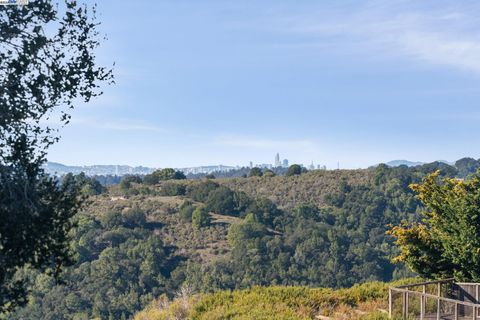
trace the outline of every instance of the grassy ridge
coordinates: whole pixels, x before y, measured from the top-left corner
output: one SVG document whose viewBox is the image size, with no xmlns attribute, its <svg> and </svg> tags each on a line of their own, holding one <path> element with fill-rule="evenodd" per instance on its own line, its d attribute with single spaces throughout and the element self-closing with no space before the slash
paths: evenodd
<svg viewBox="0 0 480 320">
<path fill-rule="evenodd" d="M 394 283 L 372 282 L 356 285 L 350 288 L 335 290 L 323 288 L 291 287 L 280 286 L 262 287 L 254 287 L 246 290 L 224 291 L 209 294 L 193 295 L 182 293 L 174 301 L 167 301 L 166 297 L 161 297 L 135 316 L 135 320 L 196 319 L 201 320 L 240 319 L 263 319 L 267 320 L 282 319 L 302 320 L 307 319 L 322 319 L 318 316 L 330 317 L 334 319 L 387 319 L 387 315 L 381 311 L 387 308 L 388 287 L 392 285 L 398 285 L 414 281 L 419 279 L 405 279 Z"/>
<path fill-rule="evenodd" d="M 332 194 L 340 192 L 340 183 L 345 182 L 352 186 L 365 185 L 370 183 L 374 174 L 373 170 L 364 170 L 336 170 L 332 171 L 318 170 L 311 171 L 298 176 L 254 177 L 247 178 L 219 179 L 216 181 L 234 190 L 242 191 L 254 198 L 259 198 L 264 197 L 270 199 L 277 205 L 282 208 L 291 208 L 300 203 L 312 203 L 321 206 L 325 205 L 324 199 L 326 195 Z"/>
</svg>

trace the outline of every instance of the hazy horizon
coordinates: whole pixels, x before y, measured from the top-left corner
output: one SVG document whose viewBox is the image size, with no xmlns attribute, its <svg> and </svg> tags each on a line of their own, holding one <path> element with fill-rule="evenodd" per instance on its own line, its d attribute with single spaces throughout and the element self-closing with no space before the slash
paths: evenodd
<svg viewBox="0 0 480 320">
<path fill-rule="evenodd" d="M 103 166 L 110 166 L 115 165 L 120 166 L 141 167 L 154 168 L 152 169 L 161 168 L 165 168 L 170 167 L 178 169 L 183 168 L 205 167 L 212 166 L 243 167 L 249 167 L 249 163 L 245 164 L 235 164 L 215 163 L 211 163 L 201 164 L 190 166 L 185 167 L 171 166 L 149 166 L 141 164 L 117 163 L 86 163 L 88 164 L 80 163 L 64 163 L 56 161 L 49 160 L 50 163 L 56 163 L 62 165 L 76 167 Z M 450 164 L 454 163 L 461 158 L 454 160 L 437 159 L 430 161 L 421 161 L 405 159 L 393 159 L 388 161 L 373 163 L 367 166 L 363 167 L 342 167 L 340 163 L 335 164 L 335 166 L 330 167 L 326 166 L 326 169 L 331 170 L 337 169 L 337 164 L 340 169 L 363 169 L 383 163 L 388 164 L 392 162 L 403 161 L 414 163 L 423 163 L 442 162 Z M 274 161 L 266 162 L 258 162 L 252 161 L 253 166 L 261 165 L 265 164 L 269 164 L 273 165 Z M 307 163 L 293 162 L 289 161 L 289 165 L 296 164 L 304 165 L 306 167 L 310 166 L 311 163 Z M 317 169 L 317 165 L 324 166 L 319 163 L 314 163 L 316 169 Z M 467 156 L 462 158 L 472 158 Z"/>
<path fill-rule="evenodd" d="M 115 61 L 116 85 L 105 88 L 103 96 L 87 105 L 79 105 L 73 113 L 72 123 L 61 130 L 62 140 L 50 149 L 48 160 L 73 165 L 85 165 L 105 163 L 139 165 L 154 167 L 189 167 L 208 164 L 245 165 L 249 163 L 271 163 L 276 152 L 293 163 L 318 164 L 329 167 L 356 168 L 397 159 L 426 162 L 442 159 L 452 161 L 466 156 L 480 158 L 480 151 L 473 148 L 480 133 L 477 123 L 479 118 L 480 35 L 476 32 L 480 24 L 475 14 L 480 7 L 477 2 L 419 1 L 314 2 L 268 1 L 146 1 L 124 2 L 105 0 L 98 4 L 100 28 L 108 37 L 98 54 L 100 62 L 110 64 Z"/>
</svg>

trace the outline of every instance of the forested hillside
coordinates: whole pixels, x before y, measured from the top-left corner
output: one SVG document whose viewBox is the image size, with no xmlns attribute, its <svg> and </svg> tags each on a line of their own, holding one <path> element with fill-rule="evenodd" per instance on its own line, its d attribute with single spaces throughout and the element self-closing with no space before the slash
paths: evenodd
<svg viewBox="0 0 480 320">
<path fill-rule="evenodd" d="M 185 180 L 175 172 L 165 180 L 152 179 L 147 183 L 134 177 L 106 190 L 97 186 L 91 179 L 69 177 L 77 182 L 84 193 L 90 195 L 89 203 L 76 218 L 78 224 L 73 235 L 77 263 L 64 272 L 61 282 L 57 283 L 50 277 L 25 269 L 33 289 L 29 304 L 11 315 L 9 319 L 128 319 L 162 294 L 172 298 L 179 289 L 186 286 L 196 293 L 230 289 L 245 289 L 254 286 L 287 285 L 336 288 L 349 287 L 359 282 L 379 280 L 386 281 L 410 275 L 402 265 L 393 265 L 390 260 L 396 252 L 390 237 L 385 234 L 388 224 L 397 224 L 403 219 L 415 221 L 421 209 L 408 185 L 413 182 L 419 182 L 425 174 L 440 168 L 445 175 L 457 175 L 457 169 L 440 163 L 435 163 L 413 168 L 402 167 L 392 168 L 383 165 L 367 170 L 315 171 L 287 177 L 274 177 L 270 176 L 228 179 Z"/>
</svg>

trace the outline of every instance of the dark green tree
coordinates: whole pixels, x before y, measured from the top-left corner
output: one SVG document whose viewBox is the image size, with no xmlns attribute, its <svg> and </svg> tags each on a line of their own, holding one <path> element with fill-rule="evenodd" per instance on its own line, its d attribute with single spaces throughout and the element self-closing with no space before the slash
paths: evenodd
<svg viewBox="0 0 480 320">
<path fill-rule="evenodd" d="M 230 215 L 236 216 L 239 213 L 235 210 L 236 206 L 234 192 L 228 188 L 222 186 L 214 190 L 209 193 L 206 203 L 208 210 L 219 214 Z"/>
<path fill-rule="evenodd" d="M 186 179 L 186 177 L 184 173 L 180 171 L 176 171 L 175 169 L 171 168 L 166 168 L 158 170 L 157 170 L 149 174 L 144 177 L 144 183 L 154 185 L 152 184 L 157 184 L 161 181 L 172 180 L 181 180 Z"/>
<path fill-rule="evenodd" d="M 133 183 L 137 183 L 137 184 L 142 182 L 142 178 L 140 176 L 136 175 L 126 175 L 122 177 L 122 178 L 119 185 L 121 189 L 125 191 L 131 188 L 132 184 Z"/>
<path fill-rule="evenodd" d="M 212 191 L 219 187 L 219 186 L 220 185 L 215 182 L 210 180 L 207 180 L 202 182 L 194 184 L 189 185 L 186 189 L 186 195 L 192 199 L 196 201 L 198 201 L 205 202 L 207 199 L 211 191 Z"/>
<path fill-rule="evenodd" d="M 264 174 L 263 173 L 261 169 L 262 168 L 254 167 L 250 170 L 249 175 L 249 177 L 253 177 L 256 176 L 260 177 Z"/>
<path fill-rule="evenodd" d="M 178 196 L 185 195 L 186 189 L 185 185 L 173 182 L 166 182 L 161 185 L 160 195 L 165 196 Z"/>
<path fill-rule="evenodd" d="M 69 173 L 62 177 L 62 184 L 69 185 L 79 189 L 81 194 L 87 196 L 98 195 L 106 191 L 106 188 L 101 185 L 99 181 L 94 178 L 86 176 L 83 172 L 77 175 Z"/>
<path fill-rule="evenodd" d="M 302 168 L 301 166 L 297 164 L 292 164 L 288 169 L 286 173 L 286 176 L 300 175 L 302 172 Z"/>
<path fill-rule="evenodd" d="M 99 45 L 98 23 L 95 17 L 95 9 L 71 0 L 60 10 L 48 0 L 31 1 L 28 6 L 0 6 L 0 313 L 8 311 L 25 302 L 26 291 L 22 279 L 14 279 L 15 272 L 26 265 L 57 276 L 63 266 L 72 262 L 69 248 L 69 232 L 72 227 L 71 218 L 79 207 L 77 190 L 68 183 L 61 186 L 53 179 L 47 176 L 42 167 L 46 160 L 47 148 L 59 139 L 58 130 L 43 123 L 59 114 L 59 121 L 65 126 L 70 120 L 69 110 L 73 108 L 74 101 L 82 100 L 88 102 L 92 98 L 101 94 L 100 85 L 103 81 L 111 82 L 112 71 L 96 65 L 94 52 Z"/>
</svg>

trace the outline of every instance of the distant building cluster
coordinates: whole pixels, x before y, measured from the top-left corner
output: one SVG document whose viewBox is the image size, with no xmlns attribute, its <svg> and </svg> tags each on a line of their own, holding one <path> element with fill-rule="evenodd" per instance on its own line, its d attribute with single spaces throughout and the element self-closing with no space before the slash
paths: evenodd
<svg viewBox="0 0 480 320">
<path fill-rule="evenodd" d="M 140 166 L 134 167 L 126 165 L 102 165 L 80 166 L 69 166 L 53 162 L 47 162 L 44 168 L 46 172 L 52 175 L 59 176 L 69 173 L 78 174 L 82 172 L 89 176 L 102 175 L 122 176 L 125 175 L 147 175 L 160 168 L 151 168 Z M 175 170 L 181 171 L 185 174 L 208 174 L 216 172 L 227 172 L 241 169 L 240 166 L 211 165 L 209 166 L 204 166 L 181 168 L 175 168 Z M 249 163 L 249 168 L 258 167 L 264 169 L 287 168 L 289 167 L 289 159 L 281 159 L 280 154 L 276 153 L 273 164 L 264 163 L 254 164 L 251 160 Z M 310 170 L 318 169 L 321 170 L 327 170 L 326 166 L 316 165 L 313 162 L 309 165 L 298 164 Z"/>
<path fill-rule="evenodd" d="M 195 174 L 204 173 L 209 174 L 215 172 L 226 172 L 237 169 L 241 169 L 240 168 L 239 166 L 231 166 L 217 165 L 213 165 L 211 166 L 202 166 L 198 167 L 182 168 L 177 168 L 177 170 L 181 171 L 185 174 Z"/>
<path fill-rule="evenodd" d="M 45 171 L 51 175 L 60 176 L 64 175 L 68 173 L 79 174 L 83 172 L 88 176 L 103 175 L 114 175 L 119 176 L 131 174 L 143 175 L 151 173 L 155 169 L 141 166 L 134 167 L 126 165 L 102 165 L 80 166 L 69 166 L 58 163 L 52 162 L 47 162 L 44 166 Z"/>
<path fill-rule="evenodd" d="M 268 164 L 264 163 L 260 164 L 256 164 L 255 167 L 258 167 L 263 169 L 282 168 L 286 168 L 289 166 L 289 162 L 288 159 L 285 159 L 281 160 L 278 152 L 275 156 L 274 163 L 272 164 Z M 254 167 L 253 162 L 250 161 L 250 168 L 252 168 Z"/>
<path fill-rule="evenodd" d="M 283 168 L 288 168 L 289 166 L 289 161 L 290 160 L 286 159 L 281 160 L 280 155 L 279 153 L 276 153 L 273 164 L 264 163 L 256 164 L 254 165 L 252 161 L 249 162 L 249 166 L 250 168 L 257 167 L 264 169 Z M 310 165 L 306 166 L 302 165 L 304 164 L 299 164 L 303 167 L 306 167 L 307 169 L 312 170 L 318 169 L 319 170 L 325 170 L 327 169 L 325 165 L 318 165 L 320 164 L 315 165 L 312 160 L 312 162 Z"/>
</svg>

